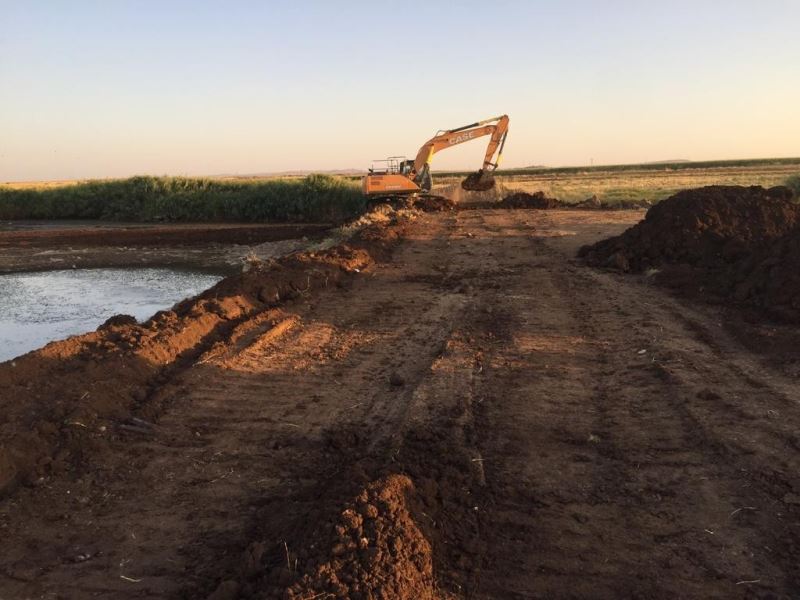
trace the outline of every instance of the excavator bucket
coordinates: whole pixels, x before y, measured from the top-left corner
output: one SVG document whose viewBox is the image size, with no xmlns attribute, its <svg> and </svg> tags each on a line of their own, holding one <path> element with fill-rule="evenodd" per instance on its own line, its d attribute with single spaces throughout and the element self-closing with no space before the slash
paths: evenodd
<svg viewBox="0 0 800 600">
<path fill-rule="evenodd" d="M 461 183 L 461 187 L 465 190 L 470 191 L 487 191 L 493 189 L 495 185 L 495 180 L 492 172 L 481 169 L 474 173 L 469 174 Z"/>
</svg>

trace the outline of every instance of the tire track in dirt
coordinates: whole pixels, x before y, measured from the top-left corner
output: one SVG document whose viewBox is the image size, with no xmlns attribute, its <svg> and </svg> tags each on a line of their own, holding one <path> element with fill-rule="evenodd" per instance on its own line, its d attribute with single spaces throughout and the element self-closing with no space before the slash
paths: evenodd
<svg viewBox="0 0 800 600">
<path fill-rule="evenodd" d="M 492 240 L 476 240 L 460 231 L 455 219 L 446 219 L 449 240 L 436 250 L 438 276 L 416 274 L 406 280 L 427 281 L 452 304 L 447 336 L 433 361 L 407 380 L 409 400 L 399 417 L 391 421 L 395 432 L 390 438 L 380 437 L 379 449 L 372 438 L 351 460 L 374 483 L 366 484 L 366 490 L 381 489 L 394 478 L 401 475 L 412 486 L 407 493 L 413 524 L 406 521 L 396 536 L 415 529 L 424 532 L 425 548 L 416 558 L 405 556 L 399 548 L 381 547 L 380 534 L 375 538 L 377 561 L 365 550 L 345 550 L 349 538 L 322 527 L 299 539 L 313 546 L 321 542 L 321 553 L 301 548 L 299 555 L 303 578 L 291 588 L 289 598 L 306 598 L 315 596 L 437 598 L 453 594 L 470 597 L 477 585 L 485 552 L 479 525 L 483 502 L 483 460 L 476 444 L 479 433 L 476 428 L 474 412 L 476 378 L 482 369 L 482 352 L 472 334 L 475 313 L 482 308 L 475 303 L 478 296 L 473 287 L 497 272 L 497 263 L 489 259 L 475 266 L 475 246 Z M 258 589 L 268 588 L 275 597 L 280 597 L 280 586 L 269 587 L 271 582 L 261 580 Z M 346 493 L 338 491 L 345 499 L 332 503 L 332 513 L 346 505 Z M 443 319 L 434 311 L 425 308 L 427 320 Z M 380 415 L 393 414 L 392 410 L 381 406 Z M 362 572 L 359 561 L 370 570 Z"/>
<path fill-rule="evenodd" d="M 708 430 L 700 426 L 697 407 L 705 402 L 706 417 L 725 421 L 726 408 L 716 393 L 705 394 L 712 373 L 722 387 L 722 395 L 748 385 L 746 379 L 719 360 L 701 361 L 713 367 L 700 378 L 681 380 L 670 373 L 692 373 L 684 347 L 696 342 L 693 333 L 663 307 L 680 306 L 653 289 L 574 267 L 569 259 L 572 244 L 559 239 L 552 243 L 537 240 L 530 249 L 542 257 L 542 266 L 517 282 L 517 287 L 538 290 L 529 307 L 508 295 L 497 300 L 506 314 L 516 316 L 508 346 L 497 351 L 498 370 L 489 388 L 513 382 L 513 393 L 506 386 L 501 409 L 487 409 L 488 429 L 497 436 L 482 450 L 489 457 L 495 444 L 528 446 L 537 451 L 508 460 L 496 481 L 488 470 L 489 485 L 495 485 L 497 523 L 486 530 L 504 532 L 495 564 L 484 576 L 485 597 L 676 597 L 735 597 L 796 589 L 796 571 L 781 533 L 788 531 L 780 515 L 758 514 L 746 507 L 765 504 L 765 497 L 757 502 L 720 440 L 735 440 L 742 432 Z M 520 480 L 533 496 L 516 502 L 507 499 L 507 489 L 519 489 Z M 764 462 L 766 446 L 762 442 L 750 450 Z M 695 353 L 712 353 L 701 342 Z M 775 390 L 761 390 L 765 397 L 775 397 Z M 538 436 L 532 447 L 524 437 Z M 660 341 L 654 356 L 653 339 Z"/>
</svg>

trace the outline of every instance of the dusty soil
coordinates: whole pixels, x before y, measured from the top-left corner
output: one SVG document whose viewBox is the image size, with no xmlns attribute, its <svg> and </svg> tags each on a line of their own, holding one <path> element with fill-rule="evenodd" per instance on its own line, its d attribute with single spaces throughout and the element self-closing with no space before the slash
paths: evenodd
<svg viewBox="0 0 800 600">
<path fill-rule="evenodd" d="M 57 223 L 21 222 L 13 230 L 0 228 L 0 273 L 71 268 L 181 266 L 210 269 L 226 272 L 241 266 L 242 256 L 249 251 L 241 249 L 272 244 L 276 246 L 276 254 L 299 249 L 298 240 L 320 238 L 331 228 L 330 224 L 191 224 L 183 225 L 121 224 Z"/>
<path fill-rule="evenodd" d="M 517 210 L 472 209 L 391 220 L 329 250 L 278 261 L 224 282 L 201 296 L 140 326 L 120 317 L 94 333 L 57 344 L 0 368 L 0 435 L 6 498 L 0 502 L 0 598 L 235 598 L 793 598 L 800 594 L 800 409 L 798 328 L 743 320 L 737 311 L 675 298 L 642 276 L 596 271 L 573 258 L 580 247 L 620 233 L 643 217 L 643 211 Z"/>
</svg>

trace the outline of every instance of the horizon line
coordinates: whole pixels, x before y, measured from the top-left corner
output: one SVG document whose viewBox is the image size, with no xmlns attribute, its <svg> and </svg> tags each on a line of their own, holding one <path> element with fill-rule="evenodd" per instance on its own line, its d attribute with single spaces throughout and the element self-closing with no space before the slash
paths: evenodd
<svg viewBox="0 0 800 600">
<path fill-rule="evenodd" d="M 221 179 L 234 178 L 302 177 L 315 174 L 339 176 L 359 176 L 367 173 L 367 169 L 343 168 L 341 169 L 293 169 L 287 170 L 244 173 L 190 174 L 172 174 L 134 173 L 130 175 L 122 176 L 72 178 L 5 180 L 0 185 L 14 184 L 57 183 L 122 180 L 137 177 L 172 177 Z M 701 168 L 705 165 L 722 166 L 729 164 L 745 163 L 758 164 L 777 163 L 800 164 L 800 156 L 785 156 L 783 157 L 720 159 L 701 160 L 683 159 L 626 163 L 567 165 L 550 166 L 546 165 L 534 165 L 499 169 L 498 174 L 520 171 L 536 171 L 541 172 L 577 169 L 599 171 L 606 169 L 614 169 L 644 167 L 654 168 L 676 166 L 683 168 Z M 468 173 L 476 169 L 451 169 L 435 170 L 431 173 L 442 175 Z"/>
</svg>

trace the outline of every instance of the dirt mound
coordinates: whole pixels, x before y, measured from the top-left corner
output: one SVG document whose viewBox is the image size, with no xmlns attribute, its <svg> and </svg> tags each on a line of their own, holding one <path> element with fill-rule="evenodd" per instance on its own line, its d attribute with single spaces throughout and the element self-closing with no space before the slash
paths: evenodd
<svg viewBox="0 0 800 600">
<path fill-rule="evenodd" d="M 756 309 L 778 320 L 800 323 L 800 205 L 793 203 L 791 190 L 782 186 L 767 189 L 756 187 L 714 186 L 681 192 L 649 210 L 645 220 L 618 236 L 581 249 L 579 253 L 590 264 L 627 272 L 638 272 L 656 267 L 655 281 L 687 295 L 700 296 L 715 302 L 731 302 Z"/>
<path fill-rule="evenodd" d="M 357 232 L 347 242 L 321 252 L 291 255 L 254 268 L 249 272 L 227 278 L 205 292 L 157 314 L 141 325 L 124 316 L 113 317 L 93 332 L 56 342 L 16 359 L 0 364 L 0 410 L 4 416 L 0 426 L 0 497 L 21 483 L 34 485 L 43 476 L 74 469 L 132 427 L 130 418 L 154 420 L 168 400 L 161 391 L 165 384 L 221 341 L 241 322 L 283 303 L 325 287 L 343 284 L 345 278 L 387 258 L 406 223 L 395 220 L 386 225 L 370 225 Z"/>
<path fill-rule="evenodd" d="M 784 188 L 765 189 L 761 187 L 710 186 L 702 188 L 682 191 L 650 208 L 644 220 L 619 236 L 581 248 L 579 255 L 585 258 L 589 264 L 625 271 L 641 271 L 666 264 L 677 263 L 706 267 L 732 263 L 743 258 L 793 229 L 799 220 L 798 207 L 788 199 Z"/>
<path fill-rule="evenodd" d="M 413 202 L 413 207 L 426 212 L 434 212 L 449 211 L 454 209 L 456 205 L 455 201 L 449 197 L 441 196 L 424 196 L 416 199 Z"/>
<path fill-rule="evenodd" d="M 498 203 L 498 207 L 513 209 L 520 208 L 543 209 L 548 209 L 561 208 L 568 205 L 554 198 L 547 197 L 544 192 L 539 191 L 532 194 L 524 192 L 517 192 L 507 196 Z"/>
<path fill-rule="evenodd" d="M 300 552 L 299 561 L 307 566 L 306 573 L 299 582 L 289 588 L 285 597 L 294 600 L 330 595 L 340 598 L 431 600 L 438 598 L 433 573 L 432 548 L 416 524 L 413 507 L 415 490 L 412 481 L 404 475 L 392 475 L 370 484 L 341 512 L 335 523 L 330 524 L 318 544 Z"/>
</svg>

